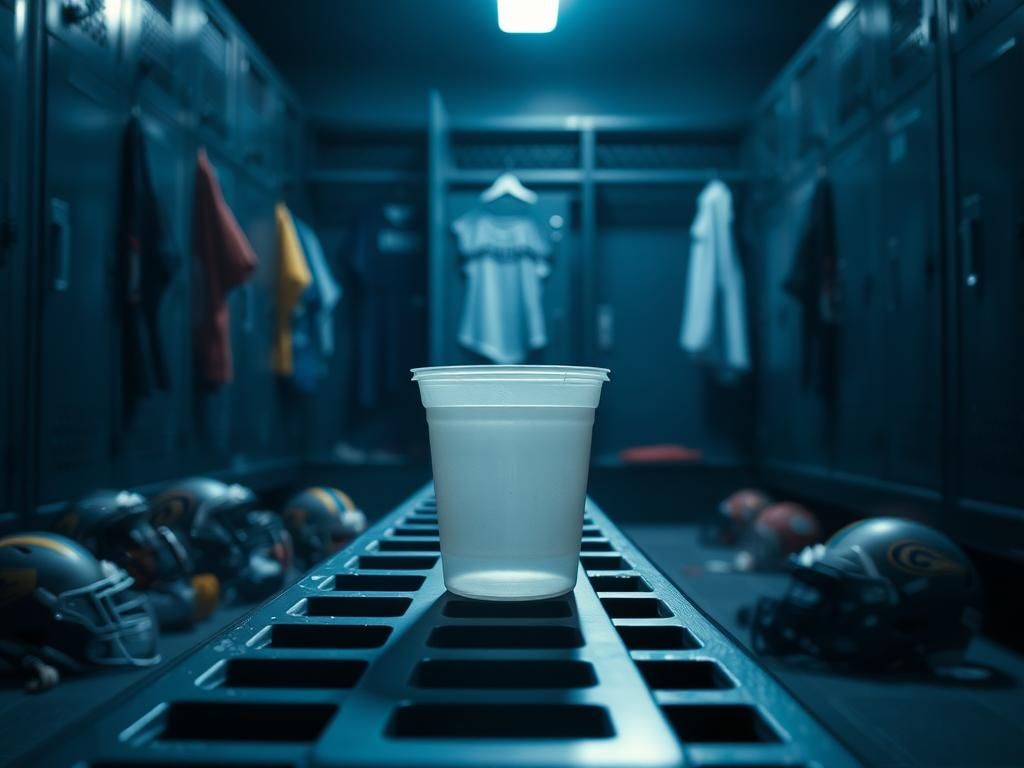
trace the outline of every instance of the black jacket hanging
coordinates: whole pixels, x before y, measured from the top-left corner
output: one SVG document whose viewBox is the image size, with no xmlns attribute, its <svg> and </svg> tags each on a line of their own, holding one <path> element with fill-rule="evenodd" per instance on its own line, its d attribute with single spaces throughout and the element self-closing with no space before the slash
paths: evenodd
<svg viewBox="0 0 1024 768">
<path fill-rule="evenodd" d="M 180 265 L 180 258 L 170 238 L 154 191 L 147 161 L 144 136 L 139 119 L 134 115 L 126 126 L 122 146 L 120 225 L 117 267 L 117 298 L 122 336 L 121 379 L 122 420 L 128 424 L 133 418 L 139 402 L 155 389 L 168 390 L 170 379 L 159 326 L 159 315 L 162 298 Z"/>
<path fill-rule="evenodd" d="M 821 177 L 815 188 L 810 205 L 808 220 L 791 268 L 783 286 L 786 291 L 801 304 L 802 312 L 802 381 L 804 386 L 815 390 L 827 405 L 834 404 L 838 385 L 838 322 L 839 318 L 836 243 L 832 186 L 827 177 Z"/>
</svg>

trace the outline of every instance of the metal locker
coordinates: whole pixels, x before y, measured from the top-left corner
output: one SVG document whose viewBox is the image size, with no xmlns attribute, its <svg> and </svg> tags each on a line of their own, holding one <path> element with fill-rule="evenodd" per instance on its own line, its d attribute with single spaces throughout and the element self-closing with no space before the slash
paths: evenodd
<svg viewBox="0 0 1024 768">
<path fill-rule="evenodd" d="M 828 90 L 825 75 L 826 59 L 823 51 L 817 51 L 808 56 L 795 74 L 792 85 L 794 108 L 794 143 L 795 158 L 798 162 L 814 155 L 824 143 L 828 130 Z"/>
<path fill-rule="evenodd" d="M 831 43 L 830 78 L 832 98 L 831 121 L 829 136 L 833 146 L 839 145 L 864 126 L 871 116 L 875 81 L 872 45 L 873 37 L 870 30 L 870 14 L 864 4 L 859 3 L 841 4 L 836 9 L 848 8 L 844 16 L 837 17 L 834 12 L 829 18 L 829 25 L 835 25 Z"/>
<path fill-rule="evenodd" d="M 280 124 L 280 98 L 266 69 L 246 50 L 239 55 L 239 136 L 240 148 L 239 157 L 243 165 L 254 173 L 276 172 L 279 164 L 279 156 L 276 151 L 275 140 Z"/>
<path fill-rule="evenodd" d="M 783 199 L 762 213 L 759 241 L 761 245 L 755 277 L 760 306 L 758 327 L 759 345 L 758 370 L 756 380 L 756 408 L 759 415 L 756 436 L 759 454 L 767 464 L 790 464 L 793 455 L 791 432 L 793 420 L 792 371 L 800 362 L 795 358 L 793 342 L 797 310 L 782 288 L 793 251 L 792 214 L 789 210 L 787 199 Z"/>
<path fill-rule="evenodd" d="M 936 46 L 938 31 L 936 0 L 881 0 L 885 31 L 881 41 L 882 45 L 879 60 L 883 99 L 887 101 L 900 97 L 935 71 L 936 63 Z"/>
<path fill-rule="evenodd" d="M 885 466 L 884 410 L 885 406 L 885 388 L 881 343 L 888 331 L 883 322 L 883 301 L 880 284 L 879 241 L 881 202 L 878 192 L 880 159 L 879 133 L 871 129 L 828 161 L 828 173 L 833 186 L 836 244 L 840 286 L 839 377 L 835 426 L 834 469 L 837 473 L 872 478 L 882 477 Z"/>
<path fill-rule="evenodd" d="M 56 501 L 110 481 L 113 416 L 114 341 L 117 337 L 112 293 L 119 181 L 119 139 L 128 113 L 124 88 L 110 62 L 117 60 L 110 52 L 120 38 L 120 21 L 101 1 L 86 5 L 94 10 L 77 23 L 58 27 L 61 35 L 48 37 L 45 196 L 47 218 L 41 303 L 39 501 Z"/>
<path fill-rule="evenodd" d="M 968 499 L 1024 508 L 1024 360 L 1018 352 L 1024 344 L 1024 210 L 1024 158 L 1019 143 L 1024 131 L 1024 112 L 1020 108 L 1020 77 L 1024 69 L 1024 9 L 1020 10 L 964 51 L 957 63 L 957 141 L 959 177 L 959 319 L 961 418 L 960 493 Z"/>
<path fill-rule="evenodd" d="M 222 19 L 210 5 L 204 3 L 197 11 L 198 22 L 195 34 L 195 71 L 196 85 L 186 98 L 190 101 L 194 100 L 196 117 L 201 131 L 222 144 L 230 143 L 235 130 L 234 103 L 231 81 L 232 64 L 234 60 L 233 45 L 227 21 Z"/>
<path fill-rule="evenodd" d="M 888 446 L 887 477 L 892 481 L 938 491 L 941 477 L 942 361 L 939 194 L 939 166 L 936 81 L 932 80 L 899 104 L 884 118 L 882 248 L 882 274 L 884 313 L 885 381 Z"/>
<path fill-rule="evenodd" d="M 786 198 L 786 218 L 790 233 L 786 248 L 778 264 L 779 271 L 774 290 L 782 293 L 777 331 L 785 365 L 784 373 L 782 378 L 785 396 L 790 399 L 790 421 L 787 426 L 791 461 L 799 466 L 814 470 L 823 470 L 827 465 L 825 413 L 820 395 L 815 387 L 806 385 L 802 379 L 803 354 L 802 347 L 802 311 L 798 302 L 782 288 L 793 264 L 796 253 L 808 225 L 808 215 L 817 180 L 817 172 L 805 176 L 788 191 Z"/>
<path fill-rule="evenodd" d="M 979 38 L 995 25 L 1005 18 L 1016 8 L 1022 4 L 1022 0 L 946 0 L 952 9 L 951 24 L 955 49 L 959 51 Z"/>
<path fill-rule="evenodd" d="M 155 193 L 162 211 L 169 236 L 182 263 L 179 272 L 163 297 L 160 310 L 160 332 L 168 362 L 170 385 L 169 391 L 155 390 L 140 402 L 134 420 L 122 426 L 123 432 L 117 439 L 117 485 L 128 486 L 153 482 L 180 474 L 180 456 L 185 437 L 189 380 L 190 326 L 188 280 L 189 238 L 184 226 L 185 201 L 191 202 L 191 187 L 185 189 L 186 166 L 192 158 L 189 141 L 182 130 L 168 116 L 143 110 L 140 115 L 146 142 L 147 157 Z"/>
<path fill-rule="evenodd" d="M 259 260 L 258 270 L 250 281 L 236 290 L 237 302 L 241 314 L 238 323 L 232 317 L 232 328 L 235 375 L 234 423 L 232 441 L 234 456 L 247 461 L 268 458 L 283 442 L 281 435 L 275 434 L 278 422 L 276 390 L 276 377 L 270 367 L 272 343 L 276 316 L 276 289 L 279 261 L 274 207 L 277 201 L 274 189 L 266 185 L 265 179 L 256 179 L 244 172 L 238 172 L 235 213 Z"/>
</svg>

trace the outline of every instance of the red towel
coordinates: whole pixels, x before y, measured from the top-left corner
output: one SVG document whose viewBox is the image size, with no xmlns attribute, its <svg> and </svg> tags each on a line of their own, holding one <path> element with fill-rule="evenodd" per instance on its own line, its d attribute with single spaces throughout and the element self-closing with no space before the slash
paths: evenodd
<svg viewBox="0 0 1024 768">
<path fill-rule="evenodd" d="M 698 462 L 703 459 L 702 451 L 684 446 L 672 444 L 662 444 L 660 445 L 636 446 L 627 448 L 620 451 L 619 457 L 624 463 L 635 464 L 662 463 L 683 463 Z"/>
<path fill-rule="evenodd" d="M 214 169 L 203 147 L 197 153 L 193 211 L 193 243 L 198 279 L 192 283 L 196 289 L 193 302 L 194 324 L 194 339 L 199 375 L 207 383 L 216 387 L 231 382 L 233 375 L 230 335 L 230 317 L 227 299 L 230 291 L 249 280 L 258 265 L 258 259 L 235 217 L 225 201 Z"/>
</svg>

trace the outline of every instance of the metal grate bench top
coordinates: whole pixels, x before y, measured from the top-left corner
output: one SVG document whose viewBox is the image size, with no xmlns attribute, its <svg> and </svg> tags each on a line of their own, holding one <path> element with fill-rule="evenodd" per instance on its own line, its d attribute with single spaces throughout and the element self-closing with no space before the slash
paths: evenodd
<svg viewBox="0 0 1024 768">
<path fill-rule="evenodd" d="M 766 673 L 673 587 L 591 502 L 587 505 L 579 580 L 573 595 L 536 602 L 492 603 L 461 599 L 444 591 L 439 559 L 435 503 L 429 485 L 369 530 L 364 536 L 231 628 L 121 698 L 56 743 L 28 757 L 25 764 L 90 767 L 247 765 L 252 766 L 592 766 L 799 766 L 833 768 L 856 765 L 854 759 Z"/>
</svg>

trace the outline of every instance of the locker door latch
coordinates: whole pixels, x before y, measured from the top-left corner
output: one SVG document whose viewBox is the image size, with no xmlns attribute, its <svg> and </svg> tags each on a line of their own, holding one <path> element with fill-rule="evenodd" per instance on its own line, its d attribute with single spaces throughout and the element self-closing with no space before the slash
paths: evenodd
<svg viewBox="0 0 1024 768">
<path fill-rule="evenodd" d="M 960 235 L 964 281 L 965 286 L 970 289 L 977 288 L 979 281 L 979 277 L 977 261 L 977 230 L 980 218 L 981 208 L 981 195 L 973 194 L 963 199 L 961 207 Z"/>
</svg>

